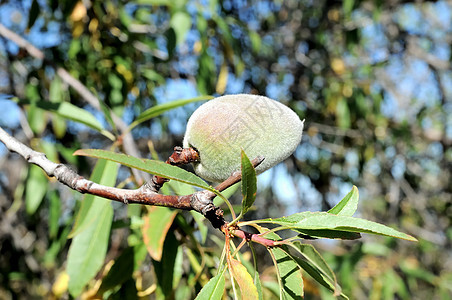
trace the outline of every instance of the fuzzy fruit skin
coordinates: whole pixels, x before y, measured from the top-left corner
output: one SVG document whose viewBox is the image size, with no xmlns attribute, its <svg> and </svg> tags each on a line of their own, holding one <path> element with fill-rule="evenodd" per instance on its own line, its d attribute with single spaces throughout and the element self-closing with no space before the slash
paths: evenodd
<svg viewBox="0 0 452 300">
<path fill-rule="evenodd" d="M 257 175 L 274 166 L 288 157 L 294 152 L 301 140 L 304 121 L 300 120 L 296 113 L 286 106 L 265 96 L 242 94 L 235 95 L 227 95 L 216 98 L 202 105 L 193 113 L 188 122 L 183 144 L 184 147 L 194 147 L 199 153 L 200 157 L 199 162 L 193 164 L 197 175 L 209 181 L 220 182 L 226 179 L 235 171 L 240 169 L 241 161 L 241 147 L 250 159 L 261 155 L 266 158 L 256 169 Z"/>
</svg>

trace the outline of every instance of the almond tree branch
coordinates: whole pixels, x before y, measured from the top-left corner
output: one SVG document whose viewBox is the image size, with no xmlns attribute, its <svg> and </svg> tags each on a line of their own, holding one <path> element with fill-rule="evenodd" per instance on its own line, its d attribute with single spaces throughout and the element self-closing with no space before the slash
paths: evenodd
<svg viewBox="0 0 452 300">
<path fill-rule="evenodd" d="M 252 241 L 268 247 L 276 246 L 275 242 L 264 238 L 256 234 L 249 233 L 240 229 L 236 226 L 230 229 L 223 216 L 223 211 L 214 205 L 212 201 L 216 195 L 210 191 L 204 190 L 186 196 L 166 195 L 158 194 L 160 187 L 166 180 L 162 184 L 160 181 L 162 177 L 154 176 L 153 180 L 134 190 L 121 189 L 98 184 L 81 176 L 67 166 L 63 164 L 56 163 L 49 160 L 44 153 L 38 152 L 33 150 L 10 135 L 0 127 L 0 139 L 11 152 L 15 152 L 31 163 L 36 165 L 43 169 L 49 177 L 55 177 L 58 181 L 79 192 L 95 195 L 126 204 L 133 203 L 148 205 L 164 206 L 174 208 L 186 210 L 195 210 L 201 213 L 210 221 L 214 228 L 217 228 L 226 234 L 230 234 L 248 241 Z M 188 163 L 194 160 L 198 159 L 198 154 L 194 149 L 190 148 L 184 149 L 180 147 L 175 147 L 173 155 L 166 162 L 177 166 L 178 165 Z M 241 171 L 236 171 L 225 181 L 216 188 L 221 191 L 241 180 Z M 253 167 L 258 166 L 264 159 L 262 156 L 252 160 Z"/>
<path fill-rule="evenodd" d="M 46 59 L 44 52 L 40 50 L 19 35 L 10 30 L 0 23 L 0 35 L 15 43 L 20 47 L 26 50 L 29 54 L 35 58 L 42 60 L 47 64 L 52 66 L 61 79 L 74 89 L 85 101 L 97 110 L 101 112 L 103 111 L 100 105 L 98 98 L 84 85 L 80 81 L 74 77 L 65 69 L 56 65 L 53 61 Z M 136 157 L 140 156 L 136 145 L 131 133 L 128 130 L 127 124 L 118 116 L 110 111 L 113 121 L 118 129 L 123 133 L 122 140 L 122 144 L 126 153 Z M 132 172 L 139 183 L 142 179 L 149 180 L 150 176 L 146 173 L 141 173 L 137 170 L 133 168 Z"/>
</svg>

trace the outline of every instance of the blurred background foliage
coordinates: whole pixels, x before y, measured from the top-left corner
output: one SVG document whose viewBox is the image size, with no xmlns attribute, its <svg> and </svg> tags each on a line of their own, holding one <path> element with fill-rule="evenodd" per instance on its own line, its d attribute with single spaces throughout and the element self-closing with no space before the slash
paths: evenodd
<svg viewBox="0 0 452 300">
<path fill-rule="evenodd" d="M 391 226 L 418 237 L 419 244 L 367 236 L 357 242 L 314 242 L 332 265 L 345 292 L 355 299 L 450 299 L 452 295 L 452 179 L 452 52 L 452 4 L 448 1 L 308 1 L 215 1 L 167 0 L 105 1 L 5 0 L 0 2 L 0 22 L 45 52 L 45 60 L 37 59 L 5 37 L 0 37 L 0 125 L 9 129 L 18 139 L 45 153 L 51 160 L 69 164 L 88 177 L 93 167 L 90 160 L 71 155 L 78 148 L 108 148 L 119 133 L 111 114 L 117 114 L 128 124 L 149 107 L 179 99 L 244 92 L 266 95 L 288 105 L 306 120 L 302 143 L 290 159 L 260 176 L 256 208 L 247 218 L 277 217 L 304 210 L 326 210 L 340 200 L 355 183 L 361 194 L 360 216 Z M 65 297 L 65 262 L 70 242 L 67 238 L 82 196 L 48 178 L 37 167 L 31 167 L 0 145 L 0 298 Z M 181 143 L 186 121 L 199 103 L 193 103 L 138 125 L 131 131 L 142 157 L 150 157 L 153 149 L 163 161 Z M 118 257 L 137 237 L 135 222 L 141 223 L 139 209 L 114 204 L 115 216 L 106 263 Z M 197 291 L 213 270 L 219 255 L 212 246 L 203 250 L 184 247 L 193 272 L 183 277 L 175 298 L 192 297 L 191 287 Z M 99 98 L 101 110 L 89 104 L 57 74 L 55 66 L 64 68 Z M 190 216 L 178 214 L 174 222 L 185 233 L 171 234 L 164 243 L 184 242 L 192 222 Z M 131 275 L 137 283 L 153 282 L 151 262 L 147 261 Z M 306 298 L 328 297 L 326 292 L 305 278 Z M 136 294 L 137 288 L 127 277 L 115 296 Z M 117 181 L 131 188 L 128 169 L 120 168 Z M 69 115 L 50 109 L 60 103 L 72 103 Z M 263 282 L 271 272 L 264 269 L 271 263 L 268 257 L 262 259 Z M 157 277 L 163 266 L 153 263 Z M 197 269 L 208 266 L 202 276 L 195 269 L 198 261 Z M 92 127 L 113 133 L 102 135 Z M 75 112 L 73 105 L 84 110 Z"/>
</svg>

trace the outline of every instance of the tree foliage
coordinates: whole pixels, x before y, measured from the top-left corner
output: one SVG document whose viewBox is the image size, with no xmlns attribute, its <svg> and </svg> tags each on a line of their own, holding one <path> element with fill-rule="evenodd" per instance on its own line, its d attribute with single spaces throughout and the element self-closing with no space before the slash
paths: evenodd
<svg viewBox="0 0 452 300">
<path fill-rule="evenodd" d="M 366 1 L 351 0 L 343 1 L 163 1 L 10 1 L 0 3 L 0 23 L 42 50 L 45 60 L 0 33 L 0 125 L 53 161 L 67 163 L 89 178 L 121 187 L 134 187 L 141 182 L 134 172 L 102 160 L 96 161 L 72 155 L 75 150 L 91 148 L 128 151 L 121 138 L 130 130 L 141 157 L 165 160 L 174 146 L 181 145 L 183 129 L 189 115 L 206 95 L 243 92 L 262 94 L 288 104 L 305 121 L 306 133 L 300 146 L 290 159 L 260 177 L 255 202 L 252 176 L 242 191 L 246 201 L 234 208 L 248 213 L 242 222 L 265 221 L 255 229 L 265 231 L 264 225 L 293 226 L 301 237 L 356 238 L 358 233 L 378 231 L 373 222 L 351 226 L 343 224 L 357 208 L 357 185 L 362 196 L 358 216 L 395 227 L 419 238 L 419 244 L 387 239 L 374 240 L 370 234 L 361 240 L 332 243 L 313 242 L 323 257 L 308 243 L 272 250 L 273 261 L 290 261 L 275 269 L 269 255 L 260 255 L 263 247 L 253 246 L 234 258 L 225 256 L 233 273 L 217 269 L 222 236 L 213 231 L 199 214 L 176 212 L 164 207 L 147 209 L 137 205 L 125 207 L 94 196 L 83 196 L 49 180 L 39 168 L 25 166 L 23 161 L 2 151 L 3 158 L 0 174 L 0 244 L 0 294 L 22 297 L 60 295 L 65 293 L 119 297 L 135 295 L 189 299 L 195 296 L 218 297 L 222 288 L 242 294 L 252 278 L 258 295 L 291 294 L 279 288 L 278 282 L 303 279 L 305 297 L 326 296 L 326 289 L 311 284 L 314 277 L 334 290 L 337 283 L 351 298 L 448 298 L 452 292 L 451 241 L 451 98 L 451 7 L 448 2 Z M 185 182 L 170 180 L 162 192 L 189 195 L 194 189 Z M 95 104 L 70 83 L 62 69 L 80 81 L 96 98 Z M 91 237 L 106 247 L 103 258 L 94 258 L 101 252 L 81 240 Z M 227 190 L 224 194 L 238 205 L 242 194 Z M 73 269 L 87 268 L 79 282 L 74 282 Z M 304 269 L 294 278 L 285 276 L 290 268 Z M 322 223 L 309 223 L 310 214 L 323 217 Z M 251 252 L 258 252 L 254 268 L 250 257 Z M 118 125 L 118 116 L 128 125 L 125 130 Z M 273 276 L 258 277 L 256 270 Z M 337 201 L 351 189 L 342 202 Z M 150 226 L 156 218 L 159 226 Z"/>
</svg>

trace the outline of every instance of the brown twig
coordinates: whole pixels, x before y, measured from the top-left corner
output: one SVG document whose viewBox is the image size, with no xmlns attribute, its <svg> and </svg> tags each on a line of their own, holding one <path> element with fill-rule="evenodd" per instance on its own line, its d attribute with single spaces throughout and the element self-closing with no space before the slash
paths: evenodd
<svg viewBox="0 0 452 300">
<path fill-rule="evenodd" d="M 257 243 L 258 243 L 266 247 L 274 247 L 278 245 L 277 241 L 270 240 L 263 237 L 258 234 L 256 234 L 250 233 L 240 229 L 237 228 L 233 230 L 229 229 L 229 232 L 233 235 L 237 237 L 241 238 L 247 241 L 251 241 Z"/>
<path fill-rule="evenodd" d="M 191 148 L 184 148 L 177 146 L 176 148 L 175 146 L 173 153 L 168 159 L 165 163 L 177 166 L 194 162 L 199 160 L 199 154 L 195 149 Z M 166 178 L 155 175 L 154 175 L 152 179 L 153 184 L 157 186 L 159 190 L 160 188 L 164 183 L 168 181 Z"/>
</svg>

